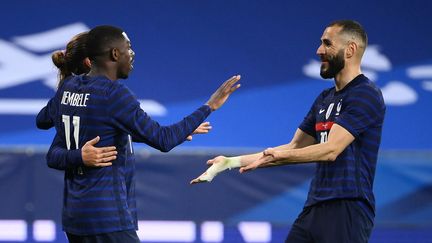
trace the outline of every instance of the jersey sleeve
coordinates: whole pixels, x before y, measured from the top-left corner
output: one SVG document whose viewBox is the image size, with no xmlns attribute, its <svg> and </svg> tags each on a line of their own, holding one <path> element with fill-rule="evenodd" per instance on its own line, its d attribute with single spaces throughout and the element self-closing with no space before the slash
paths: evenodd
<svg viewBox="0 0 432 243">
<path fill-rule="evenodd" d="M 210 114 L 212 109 L 207 105 L 203 105 L 188 116 L 176 123 L 168 126 L 161 126 L 158 122 L 153 120 L 149 115 L 140 108 L 140 104 L 130 90 L 121 83 L 115 83 L 109 93 L 109 100 L 110 104 L 108 108 L 109 109 L 114 126 L 131 135 L 134 141 L 146 143 L 150 146 L 163 152 L 168 152 L 173 148 L 186 140 L 187 136 L 191 134 Z"/>
<path fill-rule="evenodd" d="M 380 91 L 368 86 L 361 86 L 351 91 L 351 92 L 344 101 L 340 116 L 336 118 L 335 122 L 346 129 L 348 131 L 356 138 L 367 129 L 373 126 L 381 125 L 384 118 L 385 108 L 384 102 Z"/>
<path fill-rule="evenodd" d="M 54 104 L 54 98 L 52 98 L 48 101 L 47 105 L 40 110 L 36 118 L 36 124 L 37 128 L 45 130 L 49 129 L 53 127 L 54 127 L 53 115 L 55 112 L 56 108 Z"/>
<path fill-rule="evenodd" d="M 56 134 L 50 147 L 46 157 L 47 163 L 49 167 L 54 169 L 61 170 L 65 170 L 69 168 L 74 168 L 80 166 L 84 166 L 82 159 L 81 153 L 81 149 L 73 150 L 67 150 L 64 146 L 65 142 L 56 132 Z"/>
<path fill-rule="evenodd" d="M 316 122 L 316 108 L 321 100 L 322 94 L 320 94 L 315 100 L 307 114 L 300 125 L 299 124 L 299 129 L 303 130 L 302 131 L 315 138 L 316 136 L 315 126 Z"/>
</svg>

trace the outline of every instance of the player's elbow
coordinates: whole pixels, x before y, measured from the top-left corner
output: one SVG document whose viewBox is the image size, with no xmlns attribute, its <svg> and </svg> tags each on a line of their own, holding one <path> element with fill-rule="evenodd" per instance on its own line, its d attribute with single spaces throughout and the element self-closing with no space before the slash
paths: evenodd
<svg viewBox="0 0 432 243">
<path fill-rule="evenodd" d="M 52 126 L 49 124 L 48 123 L 36 122 L 36 127 L 39 129 L 43 130 L 47 130 L 51 128 Z"/>
<path fill-rule="evenodd" d="M 163 145 L 165 146 L 161 146 L 159 149 L 161 152 L 166 153 L 170 151 L 175 147 L 173 146 Z"/>
<path fill-rule="evenodd" d="M 160 151 L 164 153 L 166 153 L 170 151 L 171 149 L 172 151 L 173 146 L 170 146 L 170 144 L 162 141 L 160 142 L 155 146 L 153 147 Z"/>
<path fill-rule="evenodd" d="M 175 146 L 172 146 L 169 144 L 161 142 L 157 143 L 151 144 L 148 144 L 155 149 L 156 149 L 161 152 L 166 153 L 172 150 Z"/>
<path fill-rule="evenodd" d="M 336 160 L 340 153 L 340 152 L 337 146 L 335 145 L 330 145 L 330 143 L 327 147 L 327 150 L 325 156 L 325 161 L 332 162 Z"/>
<path fill-rule="evenodd" d="M 329 155 L 328 153 L 325 160 L 329 162 L 334 162 L 336 159 L 338 155 L 337 155 L 334 153 L 330 153 Z"/>
<path fill-rule="evenodd" d="M 50 151 L 49 151 L 46 156 L 47 167 L 48 166 L 50 168 L 56 169 L 55 163 L 53 163 L 53 159 L 52 159 Z"/>
<path fill-rule="evenodd" d="M 172 149 L 166 148 L 162 148 L 158 150 L 162 151 L 160 152 L 166 153 L 170 151 Z"/>
</svg>

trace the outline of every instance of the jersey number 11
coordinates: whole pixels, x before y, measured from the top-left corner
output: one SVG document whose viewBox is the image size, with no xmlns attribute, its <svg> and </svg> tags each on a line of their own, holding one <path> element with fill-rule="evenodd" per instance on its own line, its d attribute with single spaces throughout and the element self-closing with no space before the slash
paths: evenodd
<svg viewBox="0 0 432 243">
<path fill-rule="evenodd" d="M 70 133 L 71 135 L 70 120 L 70 116 L 66 115 L 62 115 L 62 120 L 64 124 L 65 131 L 66 145 L 67 149 L 70 150 L 71 148 L 71 140 Z M 73 137 L 74 135 L 75 145 L 75 149 L 78 149 L 79 147 L 79 141 L 78 143 L 79 137 L 80 121 L 80 117 L 78 116 L 72 116 L 72 124 L 74 128 Z"/>
</svg>

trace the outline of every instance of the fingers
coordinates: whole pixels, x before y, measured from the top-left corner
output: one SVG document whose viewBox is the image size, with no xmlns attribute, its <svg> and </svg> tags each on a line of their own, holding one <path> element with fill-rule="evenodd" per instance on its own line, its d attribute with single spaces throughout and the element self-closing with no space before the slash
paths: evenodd
<svg viewBox="0 0 432 243">
<path fill-rule="evenodd" d="M 112 162 L 103 162 L 105 163 L 100 163 L 93 165 L 96 167 L 105 167 L 112 166 Z"/>
<path fill-rule="evenodd" d="M 206 182 L 208 181 L 203 181 L 198 178 L 195 179 L 191 180 L 190 182 L 191 186 L 192 184 L 196 184 Z"/>
<path fill-rule="evenodd" d="M 277 152 L 276 150 L 272 148 L 269 148 L 263 151 L 263 156 L 266 157 L 271 160 L 276 160 L 278 159 Z"/>
<path fill-rule="evenodd" d="M 94 167 L 102 167 L 111 166 L 113 161 L 117 160 L 117 151 L 116 151 L 114 146 L 109 147 L 97 148 L 93 147 L 94 146 L 88 145 L 92 147 L 89 147 L 86 151 L 83 150 L 82 156 L 84 164 L 87 166 Z M 107 151 L 105 152 L 102 151 Z"/>
<path fill-rule="evenodd" d="M 95 163 L 92 165 L 95 167 L 103 167 L 110 166 L 112 165 L 112 161 L 116 160 L 116 155 L 108 155 L 104 156 L 95 160 Z"/>
<path fill-rule="evenodd" d="M 194 179 L 190 181 L 191 186 L 193 184 L 195 184 L 209 182 L 208 180 L 204 180 L 200 179 L 201 175 L 200 177 Z"/>
<path fill-rule="evenodd" d="M 223 85 L 223 88 L 226 89 L 230 90 L 233 86 L 234 84 L 240 80 L 241 76 L 240 75 L 236 75 L 226 81 Z M 237 85 L 235 86 L 239 86 L 239 87 L 241 86 Z"/>
<path fill-rule="evenodd" d="M 233 76 L 224 82 L 222 86 L 223 87 L 225 88 L 226 86 L 230 86 L 230 84 L 232 85 L 237 76 L 235 75 Z"/>
<path fill-rule="evenodd" d="M 241 84 L 238 84 L 236 85 L 232 87 L 231 86 L 229 93 L 230 91 L 230 95 L 232 93 L 239 88 L 240 88 Z"/>
<path fill-rule="evenodd" d="M 225 90 L 229 90 L 234 84 L 240 80 L 240 75 L 236 75 L 227 80 L 222 84 L 220 88 L 221 88 Z"/>
<path fill-rule="evenodd" d="M 205 134 L 209 132 L 212 128 L 210 125 L 210 122 L 203 122 L 205 123 L 201 123 L 199 127 L 192 133 L 194 134 Z"/>
<path fill-rule="evenodd" d="M 226 83 L 229 84 L 231 85 L 229 86 L 233 85 L 233 84 L 241 79 L 241 76 L 239 75 L 234 75 L 234 76 L 227 80 Z"/>
<path fill-rule="evenodd" d="M 211 182 L 213 178 L 213 177 L 208 175 L 207 171 L 205 172 L 198 177 L 190 181 L 190 184 L 202 183 L 207 182 Z"/>
<path fill-rule="evenodd" d="M 193 138 L 192 135 L 189 135 L 186 139 L 186 140 L 191 141 L 192 141 Z"/>
<path fill-rule="evenodd" d="M 248 172 L 248 171 L 256 169 L 259 166 L 255 163 L 251 163 L 253 164 L 250 164 L 246 166 L 240 168 L 239 171 L 241 173 Z"/>
<path fill-rule="evenodd" d="M 210 165 L 214 164 L 214 163 L 216 159 L 217 158 L 214 158 L 209 160 L 205 163 L 208 165 Z"/>
<path fill-rule="evenodd" d="M 211 165 L 215 163 L 220 163 L 220 162 L 225 160 L 227 158 L 223 156 L 218 155 L 220 156 L 217 156 L 213 158 L 208 160 L 207 163 L 209 165 Z"/>
<path fill-rule="evenodd" d="M 239 170 L 240 173 L 243 173 L 251 170 L 255 170 L 257 168 L 263 163 L 262 158 L 246 166 L 241 167 Z"/>
<path fill-rule="evenodd" d="M 99 152 L 105 153 L 109 152 L 116 151 L 116 147 L 115 146 L 109 146 L 111 147 L 106 147 L 96 148 L 100 151 Z"/>
<path fill-rule="evenodd" d="M 100 137 L 98 136 L 93 139 L 86 142 L 86 144 L 90 145 L 94 145 L 98 143 L 100 139 Z"/>
<path fill-rule="evenodd" d="M 213 128 L 210 126 L 206 127 L 204 127 L 196 129 L 193 134 L 206 134 Z"/>
<path fill-rule="evenodd" d="M 233 92 L 241 86 L 239 85 L 234 86 L 234 84 L 240 80 L 240 75 L 236 75 L 226 81 L 214 92 L 210 98 L 210 99 L 206 104 L 210 106 L 213 112 L 214 111 L 220 108 L 226 101 L 231 94 Z"/>
<path fill-rule="evenodd" d="M 103 153 L 99 156 L 102 158 L 106 158 L 111 157 L 117 155 L 117 151 L 112 151 L 104 153 Z"/>
</svg>

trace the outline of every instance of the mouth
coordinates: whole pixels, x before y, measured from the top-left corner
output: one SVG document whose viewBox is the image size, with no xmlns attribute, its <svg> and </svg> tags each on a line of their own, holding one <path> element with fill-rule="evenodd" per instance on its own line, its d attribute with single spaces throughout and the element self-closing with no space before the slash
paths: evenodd
<svg viewBox="0 0 432 243">
<path fill-rule="evenodd" d="M 322 55 L 320 56 L 320 60 L 322 64 L 327 63 L 329 62 L 328 58 L 326 56 Z"/>
<path fill-rule="evenodd" d="M 130 62 L 130 66 L 132 70 L 133 69 L 134 59 L 131 58 Z"/>
</svg>

